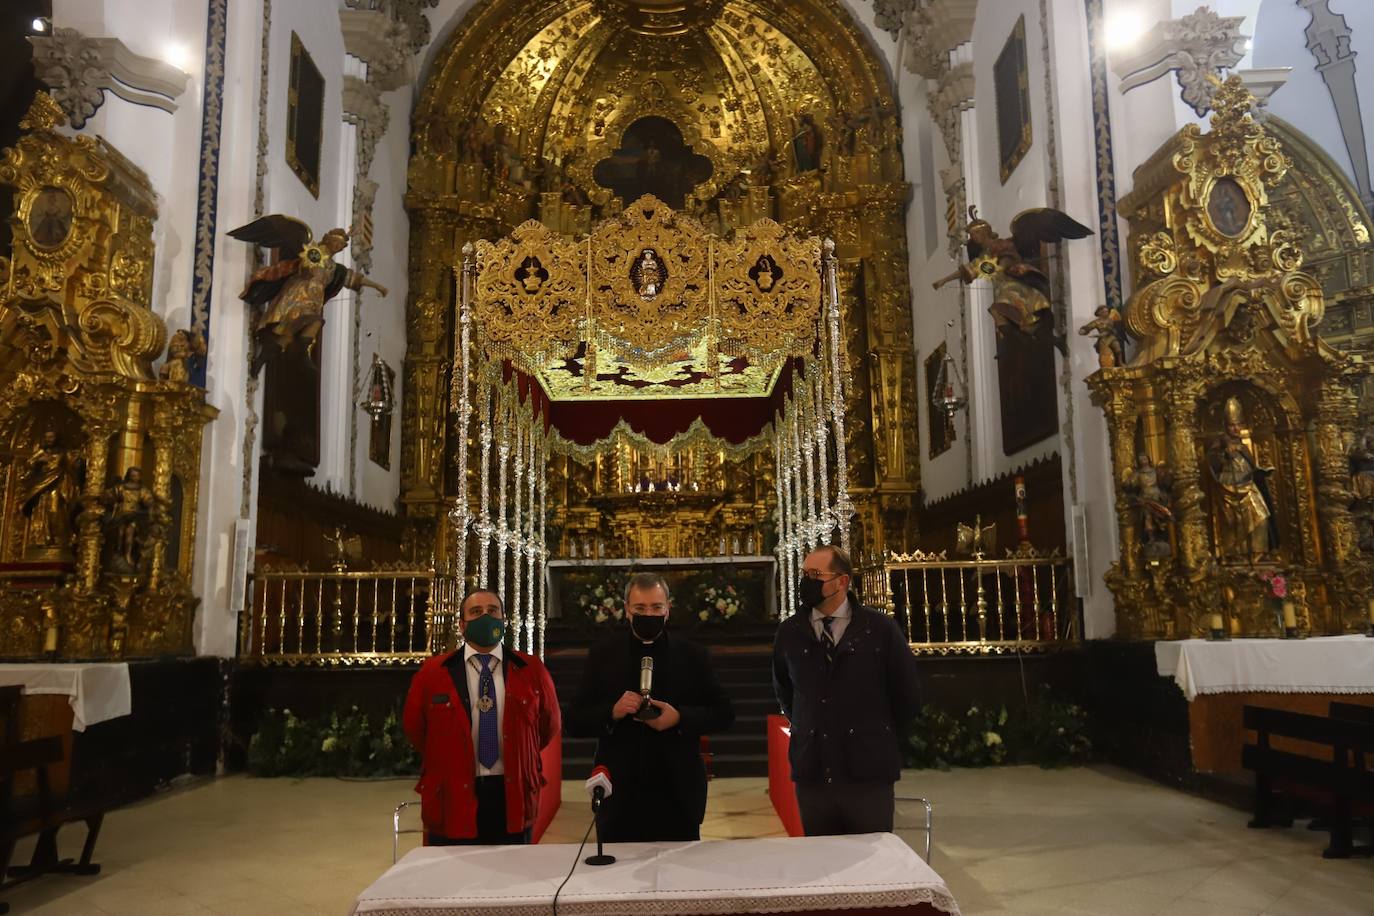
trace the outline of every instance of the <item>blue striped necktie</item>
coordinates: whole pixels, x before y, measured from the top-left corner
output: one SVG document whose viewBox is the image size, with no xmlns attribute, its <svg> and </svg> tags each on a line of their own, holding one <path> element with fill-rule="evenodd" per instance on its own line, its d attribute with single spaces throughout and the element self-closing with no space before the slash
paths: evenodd
<svg viewBox="0 0 1374 916">
<path fill-rule="evenodd" d="M 484 710 L 479 706 L 478 741 L 477 756 L 482 767 L 491 768 L 496 764 L 499 758 L 498 728 L 494 678 L 490 665 L 493 658 L 488 654 L 477 654 L 477 658 L 481 664 L 478 689 L 479 697 L 489 697 L 492 702 Z"/>
<path fill-rule="evenodd" d="M 836 644 L 835 643 L 832 632 L 833 617 L 829 615 L 823 615 L 821 619 L 823 628 L 822 633 L 822 640 L 828 661 L 833 661 Z"/>
</svg>

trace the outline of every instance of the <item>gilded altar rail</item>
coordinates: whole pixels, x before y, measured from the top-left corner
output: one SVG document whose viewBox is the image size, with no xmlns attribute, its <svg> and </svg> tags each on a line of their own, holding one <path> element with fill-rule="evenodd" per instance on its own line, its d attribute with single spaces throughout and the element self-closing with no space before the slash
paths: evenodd
<svg viewBox="0 0 1374 916">
<path fill-rule="evenodd" d="M 431 569 L 382 568 L 368 571 L 336 571 L 266 570 L 258 572 L 250 582 L 252 604 L 243 612 L 240 633 L 240 658 L 251 663 L 277 665 L 374 665 L 420 661 L 447 645 L 461 600 L 460 583 Z"/>
<path fill-rule="evenodd" d="M 865 564 L 858 569 L 864 601 L 895 616 L 917 654 L 999 654 L 1046 651 L 1079 642 L 1077 603 L 1072 588 L 1072 559 L 1055 552 L 1041 552 L 1027 546 L 1001 559 L 977 558 L 951 560 L 943 553 L 892 554 Z"/>
</svg>

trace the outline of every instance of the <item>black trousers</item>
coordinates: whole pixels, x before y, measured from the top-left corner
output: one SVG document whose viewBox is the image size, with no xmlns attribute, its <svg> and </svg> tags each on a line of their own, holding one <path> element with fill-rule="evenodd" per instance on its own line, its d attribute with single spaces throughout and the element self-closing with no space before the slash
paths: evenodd
<svg viewBox="0 0 1374 916">
<path fill-rule="evenodd" d="M 503 776 L 486 776 L 476 778 L 477 810 L 477 837 L 469 839 L 456 839 L 432 832 L 427 833 L 427 845 L 434 846 L 488 845 L 525 845 L 531 842 L 532 832 L 531 827 L 515 834 L 506 832 L 505 790 Z"/>
<path fill-rule="evenodd" d="M 689 841 L 700 840 L 700 824 L 684 810 L 682 805 L 660 786 L 614 794 L 601 809 L 599 826 L 603 843 Z"/>
<path fill-rule="evenodd" d="M 876 832 L 891 832 L 893 828 L 895 803 L 893 783 L 882 781 L 837 781 L 831 782 L 795 782 L 796 793 L 805 836 L 858 834 Z"/>
</svg>

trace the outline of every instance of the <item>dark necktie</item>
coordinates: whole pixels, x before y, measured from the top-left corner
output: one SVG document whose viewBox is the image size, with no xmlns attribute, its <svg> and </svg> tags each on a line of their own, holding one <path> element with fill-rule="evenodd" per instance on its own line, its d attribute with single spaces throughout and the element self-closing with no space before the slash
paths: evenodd
<svg viewBox="0 0 1374 916">
<path fill-rule="evenodd" d="M 833 661 L 836 644 L 832 632 L 833 616 L 826 615 L 821 618 L 823 628 L 822 633 L 822 640 L 828 661 Z"/>
<path fill-rule="evenodd" d="M 491 768 L 496 764 L 499 758 L 498 728 L 494 678 L 490 666 L 492 659 L 490 655 L 480 654 L 476 656 L 482 667 L 479 677 L 478 692 L 479 696 L 478 707 L 479 713 L 477 757 L 482 767 Z"/>
</svg>

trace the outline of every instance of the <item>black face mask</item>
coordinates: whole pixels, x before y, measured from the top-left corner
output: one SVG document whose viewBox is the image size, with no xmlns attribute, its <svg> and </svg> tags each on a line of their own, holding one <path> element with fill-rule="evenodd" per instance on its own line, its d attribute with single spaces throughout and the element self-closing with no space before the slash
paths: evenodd
<svg viewBox="0 0 1374 916">
<path fill-rule="evenodd" d="M 823 592 L 824 581 L 802 576 L 797 593 L 797 603 L 801 609 L 808 612 L 824 601 L 826 597 Z"/>
<path fill-rule="evenodd" d="M 666 616 L 641 614 L 630 614 L 629 618 L 632 631 L 637 638 L 646 642 L 652 642 L 658 639 L 664 632 L 667 620 Z"/>
</svg>

